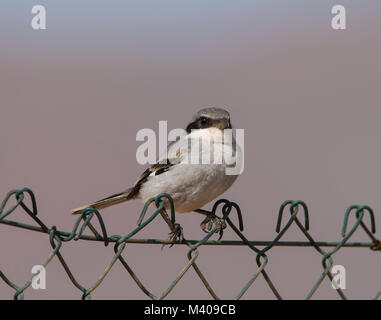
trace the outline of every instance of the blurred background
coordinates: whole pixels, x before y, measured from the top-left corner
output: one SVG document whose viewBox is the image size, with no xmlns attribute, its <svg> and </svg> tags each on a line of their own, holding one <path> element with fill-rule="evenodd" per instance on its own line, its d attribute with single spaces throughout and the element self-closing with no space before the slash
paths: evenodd
<svg viewBox="0 0 381 320">
<path fill-rule="evenodd" d="M 168 120 L 168 130 L 186 126 L 194 112 L 205 106 L 223 107 L 230 110 L 233 126 L 245 129 L 245 170 L 224 197 L 238 203 L 242 210 L 246 237 L 252 240 L 270 240 L 274 239 L 278 207 L 286 199 L 303 200 L 309 205 L 311 234 L 318 241 L 339 241 L 345 209 L 352 204 L 368 204 L 374 209 L 376 220 L 381 227 L 381 159 L 380 140 L 381 2 L 373 0 L 340 0 L 347 12 L 347 30 L 336 31 L 331 28 L 331 9 L 335 1 L 270 0 L 116 1 L 57 1 L 5 0 L 0 6 L 0 200 L 13 188 L 30 187 L 36 194 L 40 218 L 49 226 L 56 225 L 59 230 L 71 231 L 76 218 L 69 213 L 71 209 L 125 189 L 133 184 L 145 168 L 136 162 L 136 132 L 144 127 L 158 130 L 158 120 Z M 305 297 L 322 272 L 321 257 L 313 248 L 275 248 L 270 251 L 267 271 L 283 298 L 296 299 Z M 197 262 L 217 294 L 225 299 L 234 297 L 256 269 L 255 255 L 246 247 L 201 247 Z M 20 286 L 30 278 L 32 266 L 43 262 L 52 250 L 47 235 L 0 225 L 0 270 Z M 161 250 L 159 245 L 127 245 L 124 256 L 147 287 L 157 294 L 167 287 L 187 261 L 185 245 Z M 334 263 L 345 266 L 347 277 L 345 294 L 350 298 L 371 299 L 381 287 L 378 273 L 381 266 L 380 254 L 365 248 L 343 248 L 334 257 Z M 85 288 L 94 283 L 113 256 L 113 249 L 98 243 L 75 241 L 65 243 L 61 251 L 76 277 Z M 47 268 L 47 290 L 26 290 L 25 299 L 79 299 L 82 293 L 72 285 L 58 260 L 54 258 Z M 147 299 L 118 261 L 103 283 L 92 295 L 95 299 Z M 139 201 L 133 201 L 102 211 L 109 234 L 125 235 L 135 227 L 142 205 Z M 168 297 L 172 299 L 210 299 L 209 294 L 193 270 L 189 270 Z M 200 239 L 204 234 L 199 227 L 202 217 L 197 214 L 177 215 L 188 239 Z M 245 295 L 243 299 L 274 299 L 273 295 L 261 275 Z M 37 4 L 45 5 L 47 12 L 47 30 L 36 31 L 31 28 L 31 8 Z M 167 238 L 168 227 L 158 218 L 136 237 Z M 314 295 L 314 299 L 337 299 L 338 295 L 326 279 Z M 282 240 L 306 240 L 295 225 Z M 11 299 L 14 291 L 0 281 L 0 299 Z M 358 229 L 352 241 L 369 241 L 364 232 Z M 11 218 L 31 222 L 20 210 Z M 228 229 L 223 239 L 238 239 Z"/>
</svg>

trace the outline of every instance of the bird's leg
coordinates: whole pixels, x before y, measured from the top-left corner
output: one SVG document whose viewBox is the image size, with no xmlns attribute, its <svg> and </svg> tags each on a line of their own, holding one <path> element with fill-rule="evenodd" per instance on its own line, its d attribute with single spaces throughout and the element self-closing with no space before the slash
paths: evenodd
<svg viewBox="0 0 381 320">
<path fill-rule="evenodd" d="M 216 233 L 219 233 L 219 240 L 221 239 L 223 235 L 223 231 L 227 226 L 226 221 L 222 218 L 218 217 L 214 212 L 205 210 L 203 209 L 198 209 L 193 211 L 205 215 L 206 217 L 201 223 L 200 225 L 202 230 L 207 233 L 212 229 L 213 225 L 216 227 Z"/>
<path fill-rule="evenodd" d="M 169 227 L 171 231 L 169 234 L 168 240 L 171 240 L 171 244 L 170 247 L 171 247 L 178 241 L 183 241 L 184 238 L 183 233 L 183 229 L 180 224 L 176 223 L 177 222 L 173 223 L 172 222 L 165 210 L 166 209 L 162 209 L 160 212 L 161 215 Z M 164 244 L 163 247 L 165 246 Z"/>
</svg>

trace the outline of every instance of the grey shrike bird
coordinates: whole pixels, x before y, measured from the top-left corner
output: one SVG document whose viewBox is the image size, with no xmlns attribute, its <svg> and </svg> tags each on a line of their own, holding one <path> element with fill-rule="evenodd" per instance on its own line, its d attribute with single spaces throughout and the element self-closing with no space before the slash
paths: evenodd
<svg viewBox="0 0 381 320">
<path fill-rule="evenodd" d="M 236 180 L 239 174 L 226 174 L 228 168 L 236 166 L 242 156 L 241 151 L 231 133 L 229 140 L 224 135 L 224 129 L 231 129 L 230 115 L 225 109 L 211 107 L 200 110 L 193 116 L 192 120 L 186 128 L 186 135 L 181 137 L 176 141 L 169 144 L 166 153 L 160 158 L 158 162 L 147 169 L 133 187 L 88 205 L 73 210 L 72 214 L 79 214 L 89 207 L 99 210 L 132 199 L 141 199 L 144 203 L 149 199 L 161 193 L 168 193 L 173 198 L 175 211 L 179 213 L 184 213 L 194 211 L 208 215 L 201 225 L 204 232 L 207 224 L 210 230 L 210 222 L 214 223 L 221 235 L 226 223 L 205 210 L 200 209 L 206 204 L 212 201 L 227 190 Z M 193 143 L 198 143 L 197 152 L 194 152 Z M 202 159 L 211 159 L 205 163 Z M 167 201 L 165 208 L 169 207 Z M 220 161 L 213 160 L 220 159 Z"/>
</svg>

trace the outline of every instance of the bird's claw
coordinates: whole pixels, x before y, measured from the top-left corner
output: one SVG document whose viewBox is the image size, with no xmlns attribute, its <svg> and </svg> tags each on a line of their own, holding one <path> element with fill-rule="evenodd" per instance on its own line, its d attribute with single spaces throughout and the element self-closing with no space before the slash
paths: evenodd
<svg viewBox="0 0 381 320">
<path fill-rule="evenodd" d="M 227 226 L 226 222 L 224 219 L 220 218 L 214 214 L 209 214 L 202 222 L 200 225 L 202 230 L 206 233 L 209 233 L 214 225 L 216 229 L 215 233 L 219 233 L 219 240 L 221 239 L 223 235 L 223 231 Z"/>
<path fill-rule="evenodd" d="M 183 241 L 184 240 L 183 229 L 180 224 L 176 223 L 173 224 L 173 228 L 172 230 L 169 234 L 168 240 L 170 240 L 171 246 L 170 244 L 170 249 L 176 242 L 181 241 Z M 163 246 L 164 248 L 164 245 Z"/>
</svg>

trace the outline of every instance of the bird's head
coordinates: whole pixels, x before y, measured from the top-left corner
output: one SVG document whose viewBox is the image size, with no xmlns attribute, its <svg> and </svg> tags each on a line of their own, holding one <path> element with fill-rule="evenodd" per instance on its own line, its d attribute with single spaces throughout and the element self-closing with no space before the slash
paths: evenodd
<svg viewBox="0 0 381 320">
<path fill-rule="evenodd" d="M 202 129 L 213 127 L 217 128 L 221 130 L 228 129 L 232 128 L 230 121 L 230 117 L 229 113 L 225 110 L 220 108 L 210 107 L 202 109 L 196 113 L 193 117 L 191 122 L 186 128 L 187 133 L 191 133 L 191 130 Z"/>
</svg>

